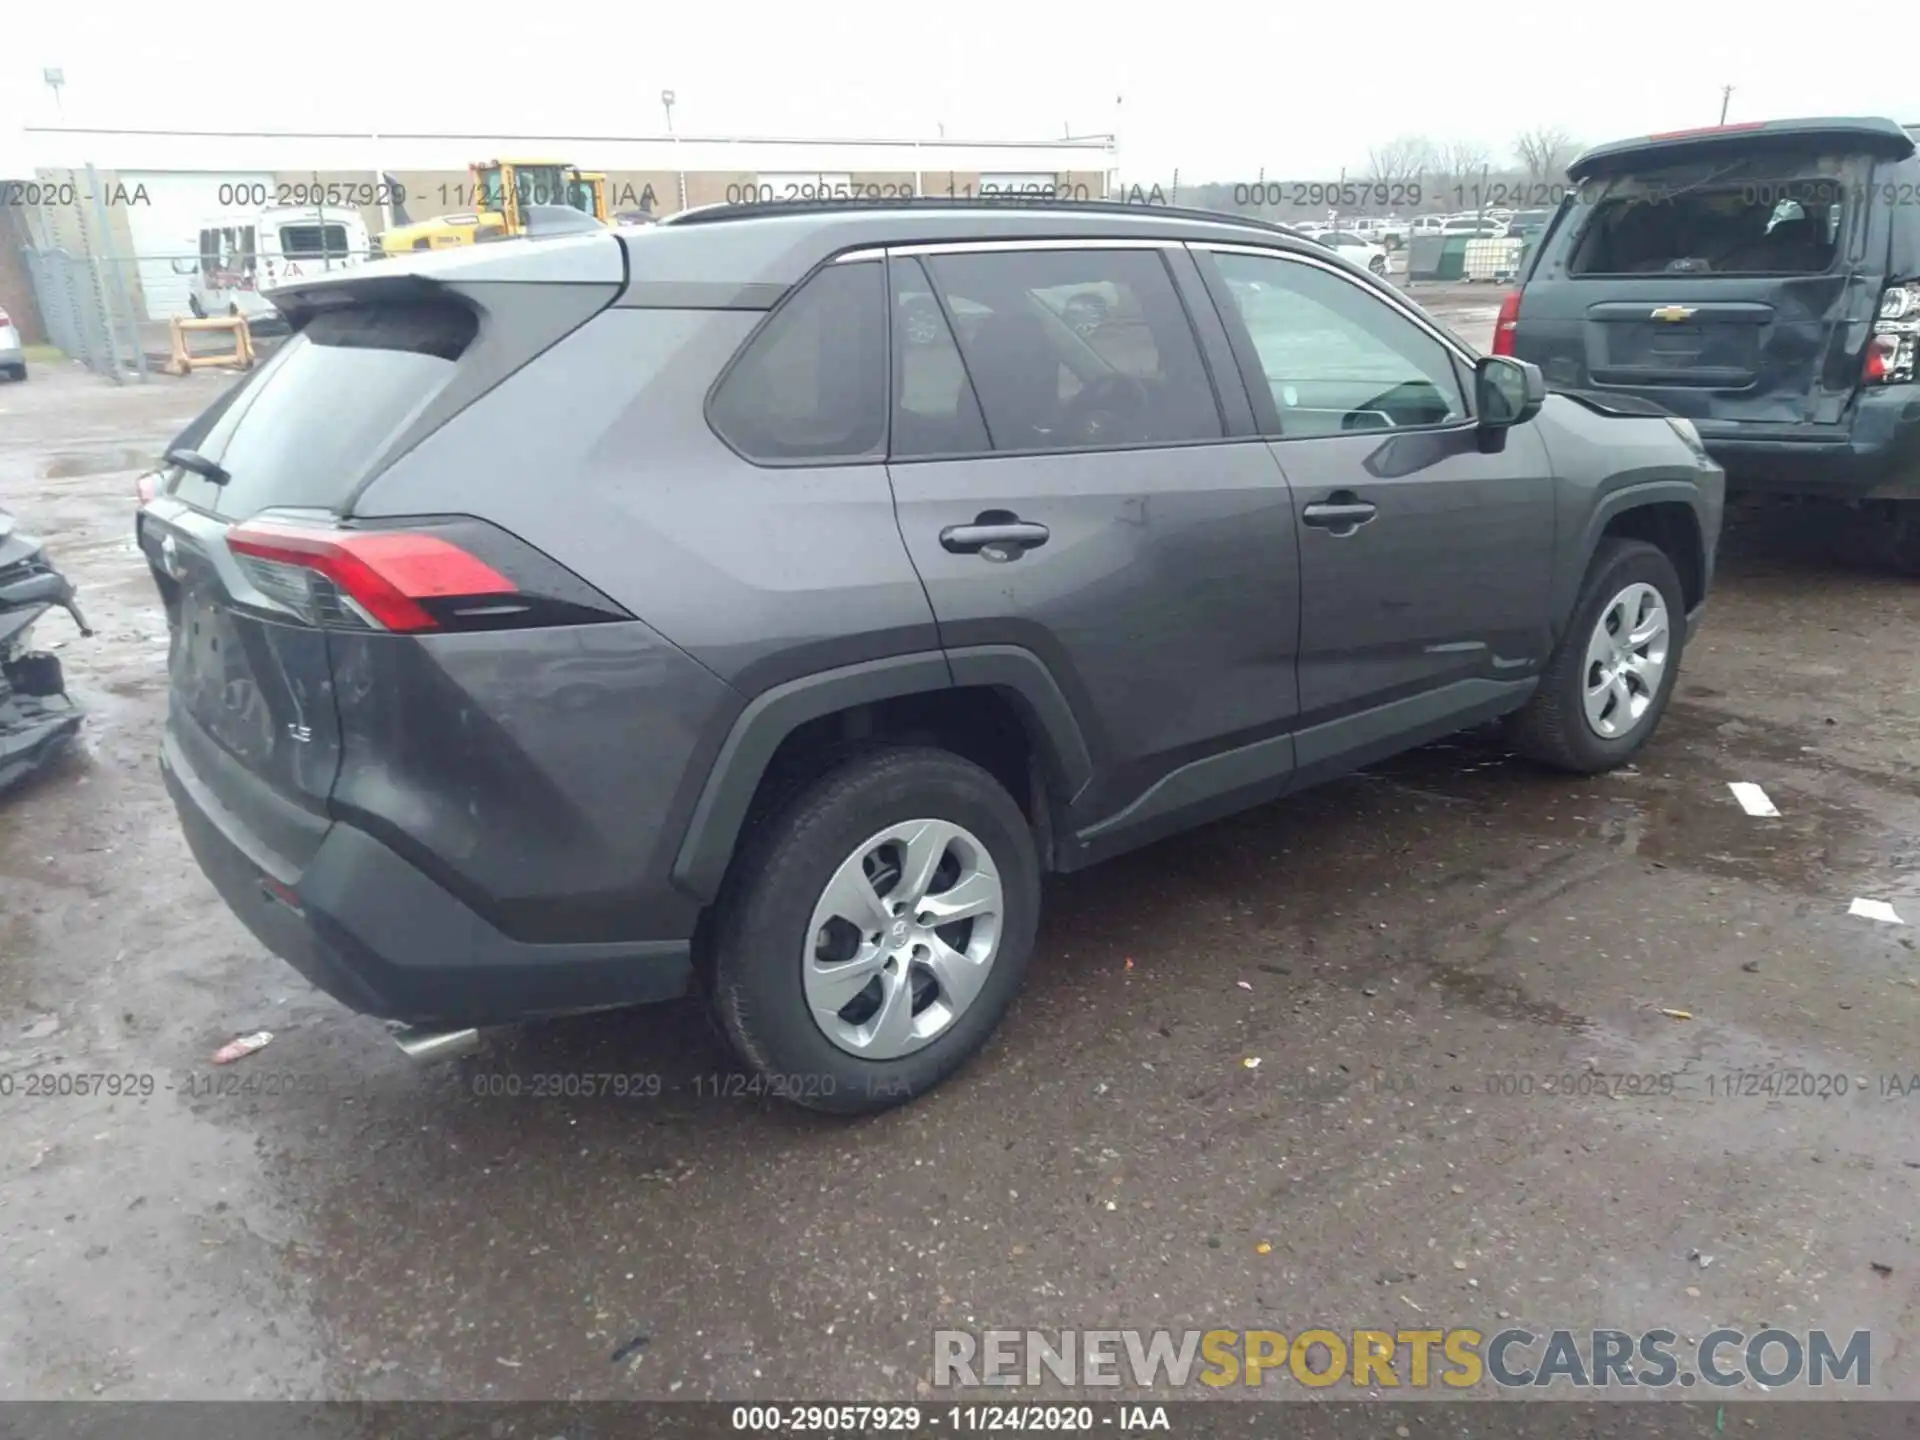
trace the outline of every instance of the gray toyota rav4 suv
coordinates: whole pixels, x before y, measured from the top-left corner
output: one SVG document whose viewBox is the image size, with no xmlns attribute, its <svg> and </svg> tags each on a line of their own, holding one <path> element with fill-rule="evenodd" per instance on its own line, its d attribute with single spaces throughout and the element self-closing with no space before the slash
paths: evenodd
<svg viewBox="0 0 1920 1440">
<path fill-rule="evenodd" d="M 1045 872 L 1069 871 L 1468 726 L 1503 719 L 1519 754 L 1578 775 L 1624 763 L 1650 739 L 1713 573 L 1724 481 L 1689 424 L 1640 401 L 1547 395 L 1533 366 L 1474 353 L 1383 282 L 1281 229 L 1208 214 L 1116 205 L 950 203 L 710 208 L 652 226 L 409 257 L 277 291 L 294 338 L 178 436 L 136 527 L 171 622 L 171 697 L 160 762 L 194 854 L 258 939 L 350 1008 L 408 1024 L 420 1043 L 494 1024 L 700 993 L 741 1058 L 804 1104 L 859 1112 L 915 1095 L 958 1069 L 1009 1008 L 1034 944 Z"/>
</svg>

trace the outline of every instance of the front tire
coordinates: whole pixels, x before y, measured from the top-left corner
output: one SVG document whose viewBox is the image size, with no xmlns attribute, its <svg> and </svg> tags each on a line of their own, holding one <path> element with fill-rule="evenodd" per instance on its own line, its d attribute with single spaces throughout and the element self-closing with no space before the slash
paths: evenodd
<svg viewBox="0 0 1920 1440">
<path fill-rule="evenodd" d="M 1518 754 L 1542 764 L 1575 774 L 1598 773 L 1628 763 L 1642 750 L 1657 728 L 1677 681 L 1685 635 L 1684 597 L 1675 567 L 1665 553 L 1646 542 L 1616 538 L 1603 541 L 1591 564 L 1569 622 L 1530 701 L 1509 721 L 1509 740 Z"/>
<path fill-rule="evenodd" d="M 720 1025 L 738 1055 L 779 1093 L 806 1107 L 848 1115 L 882 1110 L 920 1095 L 952 1075 L 984 1044 L 1019 988 L 1033 945 L 1039 910 L 1039 868 L 1030 828 L 1012 796 L 982 768 L 943 750 L 890 746 L 861 752 L 821 775 L 754 827 L 742 845 L 718 913 L 712 996 Z"/>
</svg>

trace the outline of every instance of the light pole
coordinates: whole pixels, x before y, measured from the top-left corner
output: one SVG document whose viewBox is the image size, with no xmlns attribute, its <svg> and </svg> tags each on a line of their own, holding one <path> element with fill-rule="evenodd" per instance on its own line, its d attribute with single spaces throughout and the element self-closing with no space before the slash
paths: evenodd
<svg viewBox="0 0 1920 1440">
<path fill-rule="evenodd" d="M 1730 97 L 1735 87 L 1730 84 L 1722 86 L 1722 102 L 1719 119 L 1719 124 L 1724 125 L 1726 122 Z"/>
<path fill-rule="evenodd" d="M 56 103 L 56 113 L 63 115 L 63 108 L 60 98 L 60 92 L 64 84 L 64 70 L 58 67 L 45 67 L 43 71 L 43 82 L 52 90 Z"/>
<path fill-rule="evenodd" d="M 674 142 L 676 154 L 676 181 L 678 210 L 684 211 L 687 207 L 687 192 L 685 170 L 679 166 L 676 135 L 673 128 L 672 113 L 676 97 L 672 89 L 662 89 L 661 98 L 669 136 Z"/>
</svg>

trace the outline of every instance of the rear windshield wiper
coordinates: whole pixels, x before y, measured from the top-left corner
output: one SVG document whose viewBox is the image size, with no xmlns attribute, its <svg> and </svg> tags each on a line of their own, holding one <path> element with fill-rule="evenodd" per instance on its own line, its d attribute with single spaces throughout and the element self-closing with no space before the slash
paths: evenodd
<svg viewBox="0 0 1920 1440">
<path fill-rule="evenodd" d="M 200 476 L 217 485 L 223 485 L 231 479 L 230 474 L 217 463 L 192 449 L 175 447 L 168 450 L 163 457 L 164 462 Z"/>
</svg>

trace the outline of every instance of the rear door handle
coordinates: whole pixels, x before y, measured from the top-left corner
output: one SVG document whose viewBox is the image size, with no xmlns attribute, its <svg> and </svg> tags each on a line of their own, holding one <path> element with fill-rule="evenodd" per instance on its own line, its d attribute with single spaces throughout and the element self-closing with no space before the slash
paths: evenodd
<svg viewBox="0 0 1920 1440">
<path fill-rule="evenodd" d="M 940 542 L 945 549 L 954 554 L 985 553 L 989 559 L 1009 559 L 1046 543 L 1050 536 L 1049 527 L 1033 522 L 1009 521 L 949 526 L 940 531 Z"/>
<path fill-rule="evenodd" d="M 1307 525 L 1339 531 L 1350 531 L 1370 521 L 1377 514 L 1377 507 L 1371 503 L 1351 498 L 1343 500 L 1337 499 L 1305 506 L 1301 514 L 1302 522 Z"/>
</svg>

